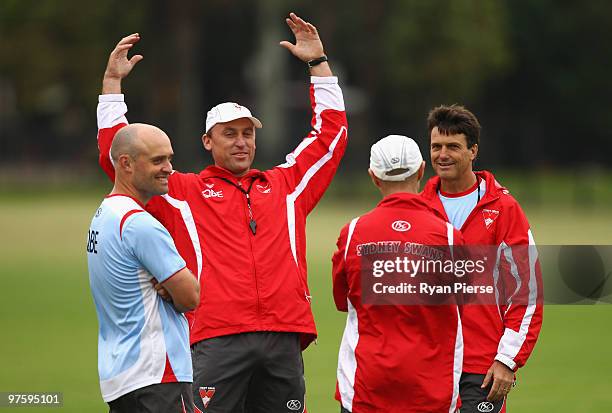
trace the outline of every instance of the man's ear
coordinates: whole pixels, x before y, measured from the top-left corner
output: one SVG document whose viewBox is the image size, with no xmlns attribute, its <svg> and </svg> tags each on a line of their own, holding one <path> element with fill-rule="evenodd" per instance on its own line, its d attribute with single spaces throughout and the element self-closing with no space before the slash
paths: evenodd
<svg viewBox="0 0 612 413">
<path fill-rule="evenodd" d="M 212 145 L 211 138 L 209 134 L 205 133 L 202 137 L 202 142 L 204 147 L 207 151 L 211 151 L 212 149 Z"/>
<path fill-rule="evenodd" d="M 423 178 L 425 169 L 426 162 L 424 161 L 422 161 L 422 163 L 417 173 L 417 179 L 419 182 Z"/>
<path fill-rule="evenodd" d="M 131 157 L 127 154 L 121 154 L 119 157 L 118 161 L 116 163 L 118 164 L 119 168 L 125 172 L 132 172 L 133 168 L 133 161 Z"/>
<path fill-rule="evenodd" d="M 478 151 L 478 144 L 474 144 L 469 150 L 471 151 L 471 160 L 473 161 L 476 159 Z"/>
<path fill-rule="evenodd" d="M 372 181 L 375 186 L 380 189 L 381 185 L 381 183 L 380 179 L 376 177 L 371 169 L 368 169 L 368 173 L 371 178 Z"/>
</svg>

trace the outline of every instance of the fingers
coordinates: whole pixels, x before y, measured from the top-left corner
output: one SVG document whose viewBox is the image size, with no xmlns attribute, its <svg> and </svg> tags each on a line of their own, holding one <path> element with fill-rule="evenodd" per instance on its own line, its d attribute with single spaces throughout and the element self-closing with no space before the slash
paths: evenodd
<svg viewBox="0 0 612 413">
<path fill-rule="evenodd" d="M 489 384 L 493 375 L 493 371 L 491 367 L 487 372 L 485 377 L 481 386 L 481 388 L 486 388 Z"/>
<path fill-rule="evenodd" d="M 137 33 L 135 33 L 122 38 L 111 53 L 111 57 L 121 57 L 126 56 L 129 49 L 140 40 L 140 35 Z M 135 61 L 136 64 L 141 58 Z"/>
<path fill-rule="evenodd" d="M 295 45 L 287 41 L 283 41 L 279 42 L 279 45 L 285 48 L 291 52 L 293 53 L 293 49 L 295 48 Z"/>
<path fill-rule="evenodd" d="M 294 13 L 290 13 L 286 21 L 291 30 L 295 33 L 301 31 L 313 34 L 316 34 L 317 32 L 316 28 L 311 24 L 305 21 Z"/>
<path fill-rule="evenodd" d="M 171 301 L 171 298 L 167 290 L 160 284 L 156 282 L 154 285 L 154 287 L 157 293 L 160 297 L 166 301 Z"/>
<path fill-rule="evenodd" d="M 295 33 L 297 26 L 290 18 L 286 18 L 286 22 L 290 29 Z"/>
<path fill-rule="evenodd" d="M 490 391 L 487 396 L 487 400 L 491 402 L 496 402 L 499 400 L 505 395 L 501 386 L 500 380 L 494 379 L 493 384 Z"/>
<path fill-rule="evenodd" d="M 133 66 L 137 64 L 137 63 L 143 59 L 143 56 L 141 55 L 134 55 L 129 61 L 130 65 Z"/>
<path fill-rule="evenodd" d="M 126 43 L 124 44 L 119 44 L 115 47 L 115 51 L 120 51 L 130 49 L 134 45 L 130 43 Z"/>
<path fill-rule="evenodd" d="M 128 50 L 129 49 L 136 43 L 140 40 L 140 36 L 138 33 L 134 33 L 125 37 L 120 40 L 113 51 L 113 53 L 117 53 Z"/>
<path fill-rule="evenodd" d="M 502 377 L 494 377 L 492 387 L 486 399 L 491 402 L 496 402 L 502 399 L 507 396 L 510 391 L 512 386 L 512 382 Z"/>
<path fill-rule="evenodd" d="M 313 25 L 309 23 L 307 23 L 307 26 L 310 32 L 314 34 L 318 34 L 317 31 L 316 27 Z"/>
<path fill-rule="evenodd" d="M 117 46 L 127 44 L 133 44 L 139 41 L 140 40 L 140 36 L 139 33 L 134 33 L 132 34 L 127 36 L 121 39 L 117 45 Z"/>
<path fill-rule="evenodd" d="M 307 23 L 302 19 L 294 13 L 290 13 L 290 17 L 293 22 L 294 22 L 296 26 L 302 28 L 302 29 L 306 29 L 307 27 Z"/>
</svg>

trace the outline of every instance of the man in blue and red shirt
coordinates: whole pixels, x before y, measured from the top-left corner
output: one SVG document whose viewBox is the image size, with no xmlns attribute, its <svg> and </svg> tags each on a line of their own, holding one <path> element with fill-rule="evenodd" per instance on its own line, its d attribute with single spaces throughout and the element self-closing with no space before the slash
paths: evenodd
<svg viewBox="0 0 612 413">
<path fill-rule="evenodd" d="M 151 197 L 168 192 L 168 178 L 172 170 L 170 161 L 173 153 L 170 141 L 163 131 L 150 125 L 134 124 L 122 129 L 117 135 L 110 150 L 116 177 L 113 189 L 97 209 L 89 228 L 87 248 L 91 289 L 99 322 L 98 355 L 98 367 L 102 397 L 109 404 L 111 413 L 142 411 L 155 412 L 193 412 L 192 389 L 192 368 L 187 321 L 182 312 L 193 310 L 199 302 L 199 286 L 178 252 L 167 230 L 143 208 Z M 163 300 L 156 292 L 156 285 L 168 292 L 167 300 Z"/>
</svg>

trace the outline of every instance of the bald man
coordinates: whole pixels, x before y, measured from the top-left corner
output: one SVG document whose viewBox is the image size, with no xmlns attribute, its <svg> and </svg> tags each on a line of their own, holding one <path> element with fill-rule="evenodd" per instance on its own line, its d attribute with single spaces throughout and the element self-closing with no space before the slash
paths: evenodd
<svg viewBox="0 0 612 413">
<path fill-rule="evenodd" d="M 90 283 L 99 322 L 98 365 L 102 398 L 110 405 L 110 412 L 194 412 L 191 384 L 193 379 L 187 320 L 182 313 L 196 308 L 199 303 L 199 285 L 179 254 L 168 231 L 143 208 L 151 197 L 167 193 L 173 152 L 169 138 L 163 131 L 151 125 L 131 124 L 118 132 L 110 151 L 116 175 L 113 191 L 105 198 L 93 217 L 88 236 L 87 248 Z M 156 293 L 156 289 L 163 289 L 167 294 L 166 300 Z"/>
</svg>

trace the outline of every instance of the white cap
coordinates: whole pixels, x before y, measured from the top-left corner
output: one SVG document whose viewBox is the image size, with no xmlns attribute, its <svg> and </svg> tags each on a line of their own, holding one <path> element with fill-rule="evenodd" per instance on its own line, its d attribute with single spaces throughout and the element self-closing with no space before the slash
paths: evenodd
<svg viewBox="0 0 612 413">
<path fill-rule="evenodd" d="M 397 135 L 389 135 L 375 143 L 371 148 L 370 163 L 370 168 L 376 177 L 384 181 L 402 181 L 417 172 L 423 163 L 423 158 L 418 146 L 414 140 L 405 136 Z M 394 175 L 388 175 L 388 172 L 399 169 L 405 169 L 406 171 L 400 174 Z"/>
<path fill-rule="evenodd" d="M 228 122 L 242 118 L 249 118 L 253 123 L 256 128 L 262 128 L 262 123 L 257 118 L 253 117 L 249 109 L 236 103 L 230 102 L 226 102 L 217 105 L 208 111 L 206 121 L 206 133 L 208 133 L 215 124 Z"/>
</svg>

